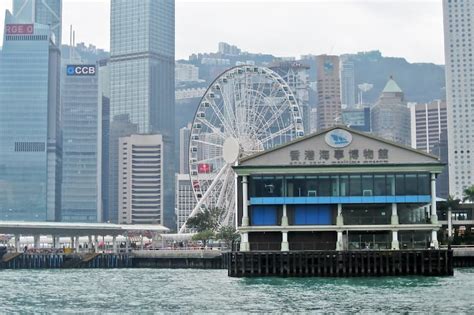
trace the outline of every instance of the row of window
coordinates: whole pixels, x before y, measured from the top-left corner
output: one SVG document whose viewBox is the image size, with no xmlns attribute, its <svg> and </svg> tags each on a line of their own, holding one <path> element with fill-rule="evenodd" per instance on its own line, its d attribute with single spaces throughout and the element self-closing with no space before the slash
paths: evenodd
<svg viewBox="0 0 474 315">
<path fill-rule="evenodd" d="M 309 176 L 251 176 L 249 181 L 250 197 L 306 197 L 329 196 L 382 196 L 405 195 L 430 195 L 430 175 L 427 173 L 412 173 L 410 174 L 373 174 L 331 175 Z"/>
</svg>

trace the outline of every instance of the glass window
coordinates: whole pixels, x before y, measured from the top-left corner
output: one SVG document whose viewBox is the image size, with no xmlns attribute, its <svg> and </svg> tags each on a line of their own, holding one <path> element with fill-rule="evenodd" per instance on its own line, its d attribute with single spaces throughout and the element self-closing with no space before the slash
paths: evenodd
<svg viewBox="0 0 474 315">
<path fill-rule="evenodd" d="M 333 176 L 331 176 L 332 190 L 332 196 L 339 196 L 339 187 L 340 189 L 339 182 L 339 176 L 335 175 Z"/>
<path fill-rule="evenodd" d="M 348 196 L 349 194 L 349 180 L 348 176 L 344 175 L 342 176 L 340 176 L 340 196 Z"/>
<path fill-rule="evenodd" d="M 396 189 L 395 190 L 396 195 L 405 195 L 405 186 L 404 175 L 396 175 L 395 180 L 396 181 L 395 186 Z"/>
<path fill-rule="evenodd" d="M 365 196 L 372 196 L 373 194 L 373 176 L 371 175 L 362 175 L 362 195 Z"/>
<path fill-rule="evenodd" d="M 361 186 L 361 176 L 359 175 L 350 175 L 350 196 L 360 196 L 362 195 Z"/>
<path fill-rule="evenodd" d="M 292 178 L 288 178 L 287 182 L 287 186 L 288 196 L 293 197 L 302 197 L 307 195 L 307 185 L 305 176 L 295 176 Z"/>
<path fill-rule="evenodd" d="M 318 190 L 318 183 L 317 176 L 308 176 L 306 177 L 307 183 L 307 196 L 310 197 L 314 197 L 318 196 L 320 192 Z"/>
<path fill-rule="evenodd" d="M 331 196 L 331 181 L 330 176 L 319 176 L 319 196 Z"/>
<path fill-rule="evenodd" d="M 418 174 L 418 194 L 421 195 L 429 195 L 430 193 L 430 181 L 429 174 Z"/>
<path fill-rule="evenodd" d="M 408 195 L 416 195 L 418 194 L 417 189 L 417 175 L 415 174 L 406 174 L 405 177 L 405 194 Z"/>
<path fill-rule="evenodd" d="M 395 194 L 395 176 L 393 175 L 386 175 L 386 194 L 389 196 L 394 196 Z"/>
<path fill-rule="evenodd" d="M 377 196 L 382 196 L 387 195 L 386 190 L 385 175 L 374 175 L 374 195 Z"/>
<path fill-rule="evenodd" d="M 251 194 L 250 197 L 282 197 L 283 188 L 283 177 L 266 176 L 260 177 L 262 176 L 256 176 L 251 178 L 250 186 L 250 190 Z"/>
</svg>

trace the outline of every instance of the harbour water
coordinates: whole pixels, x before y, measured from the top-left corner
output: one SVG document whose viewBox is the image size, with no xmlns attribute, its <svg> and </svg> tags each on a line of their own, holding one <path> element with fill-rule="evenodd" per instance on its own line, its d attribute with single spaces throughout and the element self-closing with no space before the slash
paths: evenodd
<svg viewBox="0 0 474 315">
<path fill-rule="evenodd" d="M 474 268 L 456 269 L 454 277 L 392 277 L 370 278 L 229 278 L 226 270 L 154 269 L 15 270 L 0 270 L 0 313 L 18 312 L 23 313 L 41 312 L 50 313 L 85 313 L 89 314 L 108 313 L 137 313 L 178 312 L 182 313 L 275 312 L 376 312 L 471 313 L 474 309 Z"/>
</svg>

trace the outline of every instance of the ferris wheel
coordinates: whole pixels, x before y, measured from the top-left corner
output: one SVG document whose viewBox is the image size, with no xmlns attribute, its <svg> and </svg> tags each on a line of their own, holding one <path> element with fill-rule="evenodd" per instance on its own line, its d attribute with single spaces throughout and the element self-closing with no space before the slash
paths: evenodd
<svg viewBox="0 0 474 315">
<path fill-rule="evenodd" d="M 189 149 L 189 169 L 193 189 L 197 203 L 189 217 L 193 216 L 205 207 L 216 207 L 224 210 L 220 220 L 220 225 L 228 225 L 233 223 L 236 198 L 235 193 L 235 174 L 232 167 L 241 158 L 289 141 L 302 136 L 304 132 L 302 115 L 295 98 L 286 82 L 276 73 L 268 68 L 253 66 L 239 66 L 230 69 L 221 74 L 209 87 L 202 98 L 195 115 L 191 131 Z M 178 232 L 182 233 L 186 227 L 185 223 Z"/>
</svg>

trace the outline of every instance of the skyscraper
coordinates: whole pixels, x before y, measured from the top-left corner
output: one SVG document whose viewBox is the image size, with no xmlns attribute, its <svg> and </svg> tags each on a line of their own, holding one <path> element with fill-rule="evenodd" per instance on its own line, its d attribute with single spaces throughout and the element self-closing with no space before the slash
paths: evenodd
<svg viewBox="0 0 474 315">
<path fill-rule="evenodd" d="M 139 133 L 160 133 L 163 137 L 163 150 L 165 154 L 163 162 L 166 167 L 163 174 L 164 209 L 165 225 L 171 227 L 175 226 L 174 213 L 174 108 L 175 94 L 174 96 L 175 30 L 174 22 L 175 14 L 174 0 L 111 0 L 111 47 L 110 70 L 110 88 L 111 92 L 110 105 L 111 121 L 116 115 L 127 114 L 132 124 L 137 124 Z"/>
<path fill-rule="evenodd" d="M 411 119 L 411 143 L 413 148 L 421 149 L 427 152 L 431 152 L 434 146 L 440 142 L 441 134 L 447 130 L 447 123 L 446 102 L 440 100 L 436 100 L 429 103 L 419 104 L 415 104 L 410 107 Z"/>
<path fill-rule="evenodd" d="M 5 30 L 0 61 L 0 218 L 11 220 L 57 220 L 59 216 L 61 184 L 61 150 L 60 109 L 60 51 L 56 43 L 50 25 L 35 23 L 35 15 L 14 17 L 8 10 L 5 17 Z"/>
<path fill-rule="evenodd" d="M 102 212 L 101 195 L 101 154 L 100 150 L 101 126 L 101 115 L 98 97 L 98 82 L 96 65 L 82 64 L 76 60 L 66 60 L 62 70 L 62 101 L 63 157 L 61 222 L 96 222 L 101 221 Z"/>
<path fill-rule="evenodd" d="M 36 21 L 34 22 L 45 25 L 49 25 L 54 36 L 53 40 L 57 47 L 61 47 L 62 25 L 62 0 L 13 0 L 13 15 L 20 22 Z"/>
<path fill-rule="evenodd" d="M 177 230 L 179 231 L 188 218 L 194 208 L 196 204 L 196 200 L 191 182 L 190 174 L 176 174 L 176 188 L 175 190 L 176 194 L 176 198 L 175 203 L 176 207 L 175 211 L 177 219 Z M 185 233 L 191 232 L 187 227 Z"/>
<path fill-rule="evenodd" d="M 179 173 L 182 174 L 189 174 L 189 145 L 191 133 L 191 124 L 188 124 L 188 126 L 184 127 L 179 130 Z"/>
<path fill-rule="evenodd" d="M 353 108 L 355 105 L 355 76 L 354 63 L 346 59 L 341 61 L 341 97 L 342 105 L 344 105 L 348 108 Z"/>
<path fill-rule="evenodd" d="M 401 144 L 410 146 L 411 141 L 410 122 L 410 111 L 405 102 L 403 92 L 395 81 L 390 77 L 380 96 L 378 101 L 372 109 L 371 117 L 372 121 L 372 132 L 376 135 L 381 137 Z"/>
<path fill-rule="evenodd" d="M 472 50 L 474 37 L 474 1 L 463 1 L 443 0 L 445 55 L 446 92 L 447 100 L 448 135 L 449 177 L 449 189 L 451 194 L 457 197 L 462 197 L 463 190 L 474 183 L 474 163 L 472 163 L 474 151 L 474 130 L 473 126 L 474 114 L 474 91 L 471 86 L 474 79 Z"/>
<path fill-rule="evenodd" d="M 318 120 L 318 129 L 320 130 L 328 128 L 338 124 L 342 124 L 341 109 L 340 79 L 339 62 L 339 57 L 330 55 L 320 55 L 316 57 L 317 75 L 318 107 L 317 106 Z"/>
</svg>

